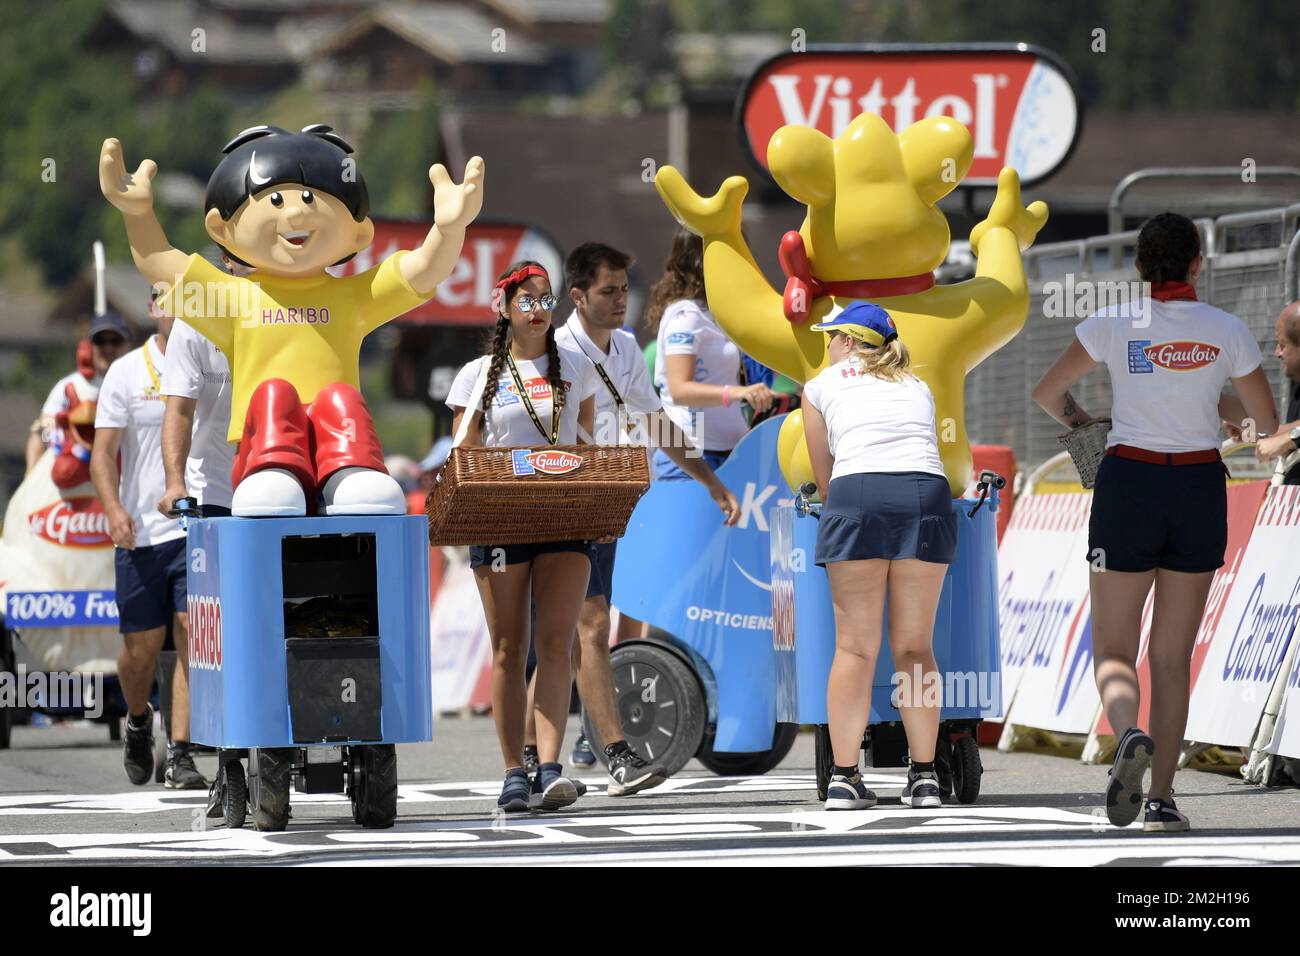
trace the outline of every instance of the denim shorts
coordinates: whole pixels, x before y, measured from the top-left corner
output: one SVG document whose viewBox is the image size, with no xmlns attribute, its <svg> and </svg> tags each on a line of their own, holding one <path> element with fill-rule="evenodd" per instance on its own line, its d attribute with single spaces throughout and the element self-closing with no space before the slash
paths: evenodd
<svg viewBox="0 0 1300 956">
<path fill-rule="evenodd" d="M 875 559 L 895 560 L 912 558 L 935 563 L 950 564 L 956 551 L 957 527 L 949 484 L 945 477 L 923 472 L 882 472 L 845 475 L 830 481 L 828 500 L 820 515 L 815 558 L 817 566 L 840 561 Z"/>
</svg>

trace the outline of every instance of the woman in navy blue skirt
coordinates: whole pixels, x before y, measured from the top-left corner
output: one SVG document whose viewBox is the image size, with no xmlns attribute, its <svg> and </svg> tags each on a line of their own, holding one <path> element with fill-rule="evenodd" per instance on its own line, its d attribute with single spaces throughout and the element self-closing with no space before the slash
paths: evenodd
<svg viewBox="0 0 1300 956">
<path fill-rule="evenodd" d="M 917 808 L 941 806 L 940 791 L 934 765 L 941 703 L 933 689 L 943 687 L 932 650 L 933 627 L 944 578 L 955 553 L 957 531 L 950 490 L 939 457 L 933 398 L 926 384 L 909 371 L 910 358 L 888 313 L 872 303 L 857 302 L 812 329 L 828 332 L 830 365 L 804 387 L 802 404 L 805 435 L 823 507 L 814 561 L 828 572 L 836 624 L 836 649 L 828 685 L 828 713 L 834 763 L 826 804 L 828 810 L 863 810 L 875 805 L 875 794 L 865 787 L 857 766 L 869 714 L 872 683 L 883 632 L 886 597 L 889 603 L 888 639 L 897 670 L 898 704 L 912 756 L 902 805 Z"/>
</svg>

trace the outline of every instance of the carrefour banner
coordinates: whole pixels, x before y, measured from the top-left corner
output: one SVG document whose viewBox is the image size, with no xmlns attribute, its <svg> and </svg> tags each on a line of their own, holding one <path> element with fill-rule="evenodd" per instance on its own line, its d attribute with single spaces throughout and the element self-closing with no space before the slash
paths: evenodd
<svg viewBox="0 0 1300 956">
<path fill-rule="evenodd" d="M 614 579 L 613 603 L 623 612 L 668 632 L 688 652 L 697 654 L 716 678 L 718 711 L 732 717 L 718 722 L 714 749 L 730 752 L 754 752 L 770 750 L 776 723 L 773 617 L 770 572 L 769 509 L 793 505 L 793 496 L 781 475 L 777 459 L 777 437 L 784 415 L 764 422 L 744 437 L 717 474 L 740 502 L 743 510 L 735 528 L 725 528 L 720 511 L 697 481 L 655 482 L 639 503 L 618 546 Z"/>
<path fill-rule="evenodd" d="M 1300 606 L 1300 486 L 1268 488 L 1239 569 L 1214 632 L 1192 692 L 1186 736 L 1188 740 L 1230 746 L 1251 745 L 1260 717 L 1294 636 Z"/>
<path fill-rule="evenodd" d="M 1087 529 L 1092 497 L 1088 492 L 1035 496 L 1022 500 L 1012 518 L 1021 520 L 1015 542 L 1009 528 L 999 555 L 1008 559 L 1002 571 L 1004 585 L 1002 614 L 1004 673 L 1009 661 L 1020 673 L 1007 719 L 1011 723 L 1068 733 L 1087 733 L 1095 718 L 1098 699 L 1092 677 L 1091 621 L 1088 606 L 1091 565 L 1086 559 Z M 1027 593 L 1017 591 L 1017 583 L 1031 582 L 1036 586 Z M 1007 551 L 1008 542 L 1018 550 Z M 1007 650 L 1009 636 L 1015 643 Z"/>
<path fill-rule="evenodd" d="M 1090 564 L 1086 561 L 1086 536 L 1091 493 L 1075 493 L 1034 495 L 1019 500 L 998 551 L 1003 699 L 1011 702 L 1008 721 L 1047 729 L 1086 733 L 1095 714 L 1095 690 L 1089 703 L 1088 681 L 1083 678 L 1091 673 L 1091 623 L 1085 609 Z M 1082 730 L 1072 729 L 1083 719 Z"/>
</svg>

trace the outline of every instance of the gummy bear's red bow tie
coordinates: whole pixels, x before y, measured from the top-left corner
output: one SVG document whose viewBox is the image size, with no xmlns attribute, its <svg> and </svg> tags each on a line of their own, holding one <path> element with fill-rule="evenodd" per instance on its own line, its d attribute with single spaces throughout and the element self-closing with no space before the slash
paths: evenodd
<svg viewBox="0 0 1300 956">
<path fill-rule="evenodd" d="M 782 238 L 779 249 L 779 259 L 787 280 L 783 298 L 784 314 L 790 322 L 801 323 L 806 321 L 814 300 L 824 296 L 849 297 L 857 299 L 877 299 L 910 294 L 927 290 L 935 285 L 933 273 L 929 272 L 907 277 L 825 282 L 813 276 L 802 235 L 797 231 L 789 231 Z"/>
</svg>

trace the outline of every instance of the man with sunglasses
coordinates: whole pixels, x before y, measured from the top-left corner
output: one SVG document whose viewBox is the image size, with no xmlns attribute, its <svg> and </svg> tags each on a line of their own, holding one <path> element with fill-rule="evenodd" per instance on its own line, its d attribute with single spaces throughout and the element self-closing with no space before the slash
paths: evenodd
<svg viewBox="0 0 1300 956">
<path fill-rule="evenodd" d="M 32 425 L 26 449 L 26 467 L 29 472 L 48 446 L 53 446 L 57 456 L 69 439 L 65 419 L 80 399 L 93 400 L 109 367 L 129 349 L 131 337 L 130 329 L 123 318 L 115 313 L 107 312 L 93 318 L 89 334 L 90 349 L 89 362 L 81 354 L 78 369 L 61 378 L 52 388 L 42 408 L 39 419 Z"/>
</svg>

